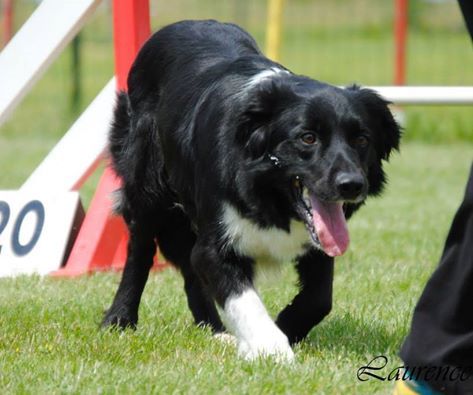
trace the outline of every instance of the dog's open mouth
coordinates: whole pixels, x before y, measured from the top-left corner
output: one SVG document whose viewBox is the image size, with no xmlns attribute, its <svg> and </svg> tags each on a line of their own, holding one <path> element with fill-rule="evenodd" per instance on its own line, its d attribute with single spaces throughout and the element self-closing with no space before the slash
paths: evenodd
<svg viewBox="0 0 473 395">
<path fill-rule="evenodd" d="M 296 177 L 293 182 L 297 210 L 300 217 L 305 224 L 315 245 L 323 250 L 328 255 L 333 257 L 342 255 L 348 247 L 349 243 L 349 235 L 342 202 L 334 202 L 322 201 L 315 196 L 308 188 L 304 186 L 300 179 Z"/>
</svg>

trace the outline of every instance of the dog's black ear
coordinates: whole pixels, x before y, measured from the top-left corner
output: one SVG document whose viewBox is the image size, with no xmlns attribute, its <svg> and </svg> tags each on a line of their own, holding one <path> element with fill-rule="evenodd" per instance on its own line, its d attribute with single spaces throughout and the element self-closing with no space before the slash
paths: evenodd
<svg viewBox="0 0 473 395">
<path fill-rule="evenodd" d="M 377 93 L 371 89 L 363 88 L 354 85 L 347 88 L 348 91 L 352 92 L 365 108 L 366 114 L 371 128 L 376 135 L 377 153 L 378 151 L 380 159 L 388 160 L 392 149 L 398 150 L 401 136 L 401 128 L 394 118 L 388 106 L 391 103 L 383 98 Z"/>
<path fill-rule="evenodd" d="M 291 99 L 294 95 L 292 91 L 278 79 L 268 79 L 260 82 L 254 87 L 249 89 L 248 97 L 244 99 L 243 110 L 239 120 L 236 137 L 238 143 L 245 147 L 245 151 L 253 158 L 262 156 L 267 150 L 270 142 L 271 124 L 276 117 L 286 108 Z"/>
</svg>

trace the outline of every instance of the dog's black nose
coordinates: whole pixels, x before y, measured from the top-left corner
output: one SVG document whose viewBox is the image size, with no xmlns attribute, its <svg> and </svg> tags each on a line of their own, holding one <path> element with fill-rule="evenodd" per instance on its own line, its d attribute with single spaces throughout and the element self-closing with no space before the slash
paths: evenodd
<svg viewBox="0 0 473 395">
<path fill-rule="evenodd" d="M 360 195 L 364 188 L 365 182 L 363 176 L 359 174 L 347 173 L 341 173 L 337 175 L 335 182 L 338 191 L 341 197 L 348 200 L 355 199 Z"/>
</svg>

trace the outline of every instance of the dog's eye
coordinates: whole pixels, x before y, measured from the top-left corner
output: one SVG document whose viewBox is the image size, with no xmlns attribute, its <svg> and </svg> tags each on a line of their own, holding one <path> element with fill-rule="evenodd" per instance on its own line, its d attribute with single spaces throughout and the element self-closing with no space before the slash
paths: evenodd
<svg viewBox="0 0 473 395">
<path fill-rule="evenodd" d="M 303 142 L 310 145 L 315 144 L 317 141 L 317 139 L 314 133 L 310 132 L 306 132 L 308 133 L 305 133 L 300 137 Z"/>
<path fill-rule="evenodd" d="M 361 148 L 366 148 L 369 144 L 369 140 L 366 136 L 362 135 L 358 136 L 353 139 L 353 144 L 358 147 Z"/>
</svg>

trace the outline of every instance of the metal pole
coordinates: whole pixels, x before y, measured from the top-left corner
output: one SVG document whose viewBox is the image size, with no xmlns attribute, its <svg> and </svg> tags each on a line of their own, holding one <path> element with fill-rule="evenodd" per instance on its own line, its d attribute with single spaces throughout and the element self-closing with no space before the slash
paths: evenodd
<svg viewBox="0 0 473 395">
<path fill-rule="evenodd" d="M 82 96 L 82 82 L 81 51 L 81 33 L 79 32 L 72 42 L 71 49 L 71 85 L 71 108 L 73 112 L 77 111 L 80 107 Z"/>
<path fill-rule="evenodd" d="M 267 21 L 266 40 L 266 55 L 271 59 L 275 61 L 279 61 L 281 43 L 282 21 L 283 12 L 284 6 L 284 0 L 269 0 L 268 7 Z"/>
<path fill-rule="evenodd" d="M 4 46 L 9 42 L 13 35 L 13 20 L 14 16 L 13 5 L 13 0 L 3 0 L 3 11 L 4 15 L 3 22 L 3 46 Z"/>
<path fill-rule="evenodd" d="M 395 0 L 395 18 L 394 22 L 395 48 L 395 60 L 394 83 L 396 85 L 405 85 L 406 81 L 406 52 L 407 40 L 408 18 L 408 0 Z"/>
</svg>

